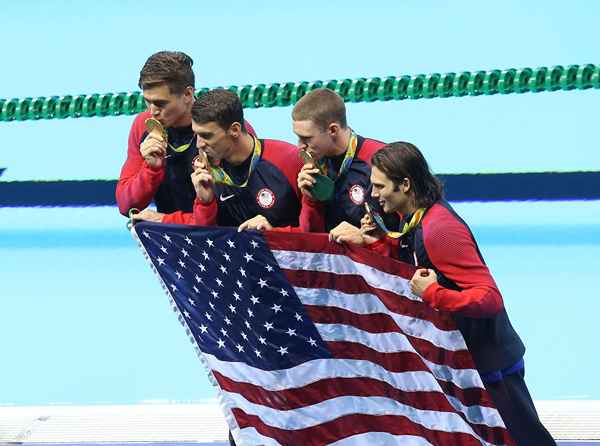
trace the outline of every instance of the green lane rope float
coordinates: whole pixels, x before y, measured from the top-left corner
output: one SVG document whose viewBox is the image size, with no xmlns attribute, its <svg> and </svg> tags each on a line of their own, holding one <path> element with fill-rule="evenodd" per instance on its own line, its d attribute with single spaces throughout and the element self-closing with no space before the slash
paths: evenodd
<svg viewBox="0 0 600 446">
<path fill-rule="evenodd" d="M 592 89 L 600 89 L 600 64 L 577 65 L 498 70 L 451 73 L 439 73 L 336 80 L 324 81 L 309 81 L 233 86 L 225 87 L 238 94 L 245 108 L 259 108 L 286 107 L 294 104 L 307 93 L 317 88 L 326 87 L 335 91 L 348 103 L 417 99 L 425 99 L 502 94 L 514 94 Z M 49 97 L 0 99 L 0 122 L 22 121 L 44 119 L 56 119 L 132 115 L 146 110 L 146 105 L 140 92 L 123 92 L 100 94 L 53 96 Z M 197 91 L 198 96 L 205 94 L 210 88 L 202 88 Z"/>
</svg>

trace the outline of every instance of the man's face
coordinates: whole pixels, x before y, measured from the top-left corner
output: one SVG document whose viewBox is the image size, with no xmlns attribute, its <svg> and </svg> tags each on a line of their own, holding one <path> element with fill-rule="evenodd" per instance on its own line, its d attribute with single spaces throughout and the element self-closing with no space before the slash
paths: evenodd
<svg viewBox="0 0 600 446">
<path fill-rule="evenodd" d="M 192 129 L 196 136 L 197 149 L 204 151 L 211 160 L 220 160 L 226 158 L 231 152 L 233 144 L 233 140 L 229 132 L 220 127 L 216 122 L 211 122 L 200 124 L 192 121 Z"/>
<path fill-rule="evenodd" d="M 190 113 L 190 98 L 187 90 L 181 94 L 172 94 L 169 89 L 168 85 L 163 84 L 155 87 L 149 88 L 143 90 L 143 96 L 149 110 L 153 117 L 160 121 L 163 126 L 167 128 L 177 124 L 182 121 L 186 114 Z M 194 97 L 192 92 L 191 98 Z"/>
<path fill-rule="evenodd" d="M 335 148 L 333 136 L 329 129 L 323 130 L 312 121 L 310 120 L 304 120 L 302 121 L 293 121 L 293 131 L 298 137 L 298 149 L 308 151 L 315 160 L 318 160 L 324 157 L 329 156 L 334 152 Z"/>
<path fill-rule="evenodd" d="M 393 181 L 387 177 L 387 175 L 373 165 L 371 172 L 371 177 L 372 189 L 371 196 L 379 201 L 379 203 L 385 213 L 401 212 L 405 212 L 409 201 L 408 190 L 407 184 L 403 183 L 395 190 L 395 186 Z M 408 180 L 404 179 L 406 183 Z"/>
</svg>

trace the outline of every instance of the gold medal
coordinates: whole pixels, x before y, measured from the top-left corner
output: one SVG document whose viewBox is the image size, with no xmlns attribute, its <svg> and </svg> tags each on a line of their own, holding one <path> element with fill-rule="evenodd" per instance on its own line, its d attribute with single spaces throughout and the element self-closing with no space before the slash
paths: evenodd
<svg viewBox="0 0 600 446">
<path fill-rule="evenodd" d="M 148 131 L 148 135 L 161 140 L 167 143 L 168 147 L 175 152 L 180 153 L 186 150 L 190 147 L 191 139 L 189 143 L 176 147 L 168 142 L 168 134 L 161 122 L 154 118 L 149 118 L 145 120 L 145 126 Z M 169 157 L 170 155 L 165 156 Z"/>
<path fill-rule="evenodd" d="M 153 118 L 149 118 L 145 120 L 145 125 L 149 135 L 150 136 L 160 139 L 165 142 L 168 142 L 168 135 L 165 128 L 163 126 L 157 119 Z"/>
</svg>

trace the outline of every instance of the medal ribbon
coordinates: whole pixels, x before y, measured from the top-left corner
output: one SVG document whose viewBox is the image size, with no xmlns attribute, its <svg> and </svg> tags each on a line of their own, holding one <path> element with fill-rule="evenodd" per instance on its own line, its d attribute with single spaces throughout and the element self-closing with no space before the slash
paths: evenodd
<svg viewBox="0 0 600 446">
<path fill-rule="evenodd" d="M 335 181 L 348 171 L 351 165 L 357 150 L 358 140 L 357 135 L 352 131 L 345 154 L 344 158 L 340 166 L 339 172 L 335 178 L 331 178 Z M 323 159 L 317 162 L 318 166 L 323 173 L 328 176 L 329 167 L 330 160 L 323 160 Z"/>
<path fill-rule="evenodd" d="M 410 221 L 404 224 L 402 232 L 392 231 L 388 231 L 384 224 L 383 220 L 379 214 L 374 214 L 374 219 L 376 223 L 381 229 L 385 231 L 387 236 L 395 239 L 403 236 L 414 229 L 420 222 L 427 208 L 418 208 L 414 213 Z"/>
</svg>

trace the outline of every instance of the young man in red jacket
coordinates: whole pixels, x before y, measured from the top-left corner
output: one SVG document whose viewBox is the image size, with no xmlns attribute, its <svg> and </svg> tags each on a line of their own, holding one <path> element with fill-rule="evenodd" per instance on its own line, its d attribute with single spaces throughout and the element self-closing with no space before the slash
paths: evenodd
<svg viewBox="0 0 600 446">
<path fill-rule="evenodd" d="M 385 213 L 402 213 L 401 231 L 392 237 L 379 237 L 377 228 L 367 214 L 363 219 L 361 229 L 340 225 L 331 232 L 332 239 L 366 245 L 371 249 L 414 265 L 418 268 L 410 282 L 411 290 L 433 308 L 451 313 L 463 336 L 483 381 L 502 417 L 508 430 L 519 446 L 547 446 L 555 443 L 540 421 L 525 383 L 523 358 L 525 347 L 509 321 L 500 292 L 484 261 L 469 227 L 442 197 L 442 184 L 430 172 L 427 162 L 417 147 L 409 143 L 399 142 L 387 145 L 372 157 L 372 197 L 378 200 Z"/>
<path fill-rule="evenodd" d="M 191 109 L 195 99 L 194 92 L 195 77 L 192 68 L 193 60 L 183 52 L 161 51 L 149 57 L 141 70 L 138 84 L 148 106 L 147 110 L 136 116 L 132 125 L 129 136 L 127 158 L 122 168 L 116 191 L 116 199 L 120 212 L 127 216 L 132 208 L 141 211 L 136 215 L 136 219 L 168 223 L 191 223 L 191 214 L 195 197 L 195 192 L 190 179 L 193 158 L 197 155 L 191 123 Z M 167 139 L 151 134 L 147 129 L 145 123 L 150 117 L 158 120 L 166 130 Z M 156 205 L 157 211 L 146 208 L 153 200 Z M 253 129 L 248 125 L 248 130 L 253 133 Z"/>
<path fill-rule="evenodd" d="M 302 163 L 296 147 L 286 142 L 270 139 L 260 139 L 245 130 L 242 103 L 236 94 L 224 89 L 216 89 L 197 99 L 192 109 L 192 126 L 197 138 L 197 148 L 206 156 L 196 161 L 192 179 L 197 195 L 194 205 L 194 224 L 201 225 L 239 226 L 256 215 L 264 216 L 273 227 L 302 227 L 309 216 L 300 213 L 300 194 L 296 181 Z"/>
<path fill-rule="evenodd" d="M 348 126 L 344 101 L 338 94 L 328 88 L 318 88 L 302 97 L 292 110 L 293 130 L 298 138 L 298 147 L 305 155 L 306 161 L 298 177 L 298 186 L 302 193 L 302 209 L 307 215 L 321 217 L 309 219 L 303 228 L 290 228 L 314 232 L 323 232 L 328 231 L 345 221 L 358 227 L 364 211 L 364 202 L 369 199 L 370 187 L 371 157 L 384 143 L 358 135 Z M 258 216 L 242 225 L 243 229 L 269 230 L 273 227 L 264 216 Z M 395 225 L 398 220 L 393 215 L 386 218 L 386 224 Z"/>
</svg>

